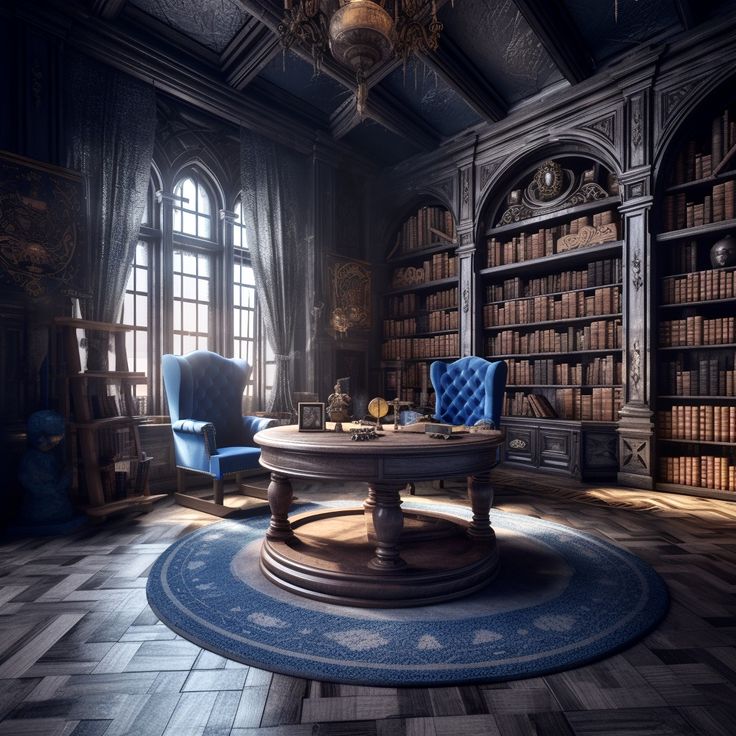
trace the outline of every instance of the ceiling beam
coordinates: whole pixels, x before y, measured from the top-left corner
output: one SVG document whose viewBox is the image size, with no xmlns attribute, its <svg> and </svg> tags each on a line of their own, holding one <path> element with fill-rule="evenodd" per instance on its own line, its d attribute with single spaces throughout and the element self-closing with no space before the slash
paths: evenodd
<svg viewBox="0 0 736 736">
<path fill-rule="evenodd" d="M 424 64 L 439 74 L 450 87 L 462 97 L 464 101 L 482 117 L 490 122 L 495 122 L 505 117 L 507 112 L 507 105 L 504 100 L 447 34 L 442 36 L 438 50 L 430 54 L 425 54 L 420 57 Z"/>
<path fill-rule="evenodd" d="M 107 20 L 113 20 L 118 17 L 126 4 L 127 0 L 93 0 L 92 7 L 94 14 Z"/>
<path fill-rule="evenodd" d="M 222 71 L 228 84 L 238 90 L 243 90 L 273 58 L 281 52 L 282 48 L 278 39 L 271 29 L 256 18 L 251 16 L 223 52 L 221 56 Z"/>
<path fill-rule="evenodd" d="M 514 0 L 515 4 L 556 65 L 571 84 L 580 82 L 592 75 L 595 69 L 593 60 L 584 38 L 579 32 L 563 3 L 554 3 L 547 0 Z"/>
</svg>

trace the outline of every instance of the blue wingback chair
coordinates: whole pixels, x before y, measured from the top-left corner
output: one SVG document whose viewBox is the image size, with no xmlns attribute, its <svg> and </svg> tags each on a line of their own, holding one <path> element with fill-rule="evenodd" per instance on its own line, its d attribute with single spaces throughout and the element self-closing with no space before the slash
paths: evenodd
<svg viewBox="0 0 736 736">
<path fill-rule="evenodd" d="M 499 429 L 508 367 L 504 361 L 489 361 L 479 357 L 465 357 L 448 364 L 440 361 L 433 362 L 430 367 L 430 377 L 436 396 L 435 419 L 442 423 L 471 426 L 483 421 L 491 422 L 494 428 Z"/>
<path fill-rule="evenodd" d="M 253 444 L 253 436 L 259 431 L 275 424 L 273 419 L 241 415 L 242 396 L 251 368 L 247 362 L 239 359 L 228 359 L 213 352 L 198 350 L 183 356 L 167 354 L 162 357 L 163 378 L 172 426 L 174 447 L 177 469 L 177 492 L 174 498 L 182 505 L 219 516 L 227 516 L 239 510 L 224 506 L 224 477 L 235 476 L 239 485 L 240 474 L 259 469 L 260 449 Z M 183 490 L 183 471 L 190 471 L 210 476 L 213 480 L 213 501 L 185 494 Z"/>
</svg>

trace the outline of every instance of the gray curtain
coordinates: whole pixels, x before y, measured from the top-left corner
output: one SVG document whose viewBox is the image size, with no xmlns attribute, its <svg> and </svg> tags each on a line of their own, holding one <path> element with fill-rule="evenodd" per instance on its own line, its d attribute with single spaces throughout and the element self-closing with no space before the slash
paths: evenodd
<svg viewBox="0 0 736 736">
<path fill-rule="evenodd" d="M 83 301 L 82 317 L 112 323 L 119 319 L 127 280 L 133 259 L 148 189 L 156 127 L 156 95 L 152 86 L 87 57 L 70 53 L 67 68 L 67 82 L 70 101 L 68 123 L 69 140 L 68 167 L 81 171 L 87 180 L 90 204 L 89 246 L 91 250 L 91 299 Z M 89 345 L 88 368 L 106 368 L 106 350 L 99 351 Z"/>
<path fill-rule="evenodd" d="M 243 193 L 244 224 L 247 228 L 260 308 L 267 338 L 276 358 L 274 385 L 266 406 L 267 411 L 293 412 L 289 365 L 293 355 L 294 330 L 297 313 L 303 299 L 306 210 L 305 203 L 309 198 L 308 164 L 305 158 L 251 131 L 241 129 L 241 181 Z"/>
</svg>

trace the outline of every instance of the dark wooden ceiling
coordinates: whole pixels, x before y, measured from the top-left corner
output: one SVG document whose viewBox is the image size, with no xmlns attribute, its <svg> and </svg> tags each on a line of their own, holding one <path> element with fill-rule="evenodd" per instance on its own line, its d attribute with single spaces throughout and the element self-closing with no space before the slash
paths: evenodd
<svg viewBox="0 0 736 736">
<path fill-rule="evenodd" d="M 478 126 L 500 120 L 511 111 L 543 95 L 579 83 L 641 44 L 665 41 L 694 26 L 718 18 L 736 9 L 736 0 L 458 0 L 438 3 L 444 28 L 438 52 L 412 60 L 406 67 L 393 60 L 370 76 L 367 115 L 362 121 L 355 113 L 353 74 L 327 57 L 319 75 L 315 76 L 309 52 L 298 48 L 283 52 L 276 29 L 284 11 L 279 0 L 87 0 L 90 10 L 107 24 L 121 24 L 151 46 L 162 45 L 188 54 L 214 70 L 236 95 L 243 95 L 287 112 L 291 117 L 345 143 L 381 165 L 392 165 L 417 153 L 431 151 L 441 143 Z"/>
</svg>

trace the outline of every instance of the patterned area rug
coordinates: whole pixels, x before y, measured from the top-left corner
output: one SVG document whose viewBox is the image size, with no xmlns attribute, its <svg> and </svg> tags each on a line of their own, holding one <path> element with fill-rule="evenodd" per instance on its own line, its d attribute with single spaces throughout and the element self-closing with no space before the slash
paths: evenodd
<svg viewBox="0 0 736 736">
<path fill-rule="evenodd" d="M 258 566 L 260 546 L 269 522 L 266 516 L 213 524 L 175 542 L 155 563 L 148 580 L 147 597 L 156 615 L 181 636 L 208 650 L 263 669 L 315 680 L 382 686 L 427 686 L 520 679 L 575 667 L 620 651 L 651 630 L 666 613 L 669 598 L 663 581 L 644 561 L 608 542 L 564 526 L 521 515 L 491 511 L 501 553 L 501 570 L 485 590 L 455 601 L 422 607 L 397 609 L 367 609 L 325 605 L 284 591 L 263 579 Z M 437 511 L 469 520 L 470 512 L 459 506 L 405 500 L 403 507 Z M 313 504 L 294 509 L 302 512 L 319 506 Z M 349 505 L 333 502 L 321 506 Z"/>
</svg>

